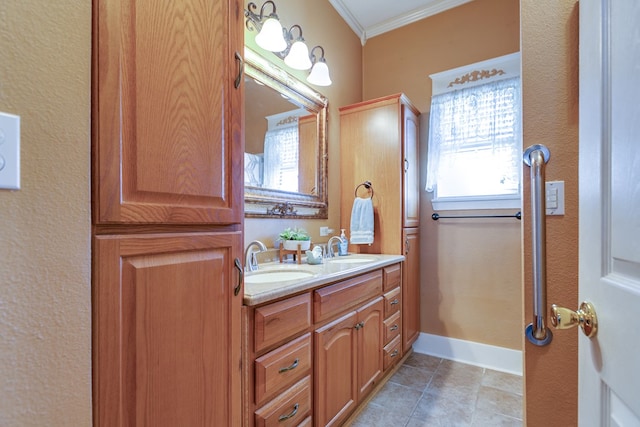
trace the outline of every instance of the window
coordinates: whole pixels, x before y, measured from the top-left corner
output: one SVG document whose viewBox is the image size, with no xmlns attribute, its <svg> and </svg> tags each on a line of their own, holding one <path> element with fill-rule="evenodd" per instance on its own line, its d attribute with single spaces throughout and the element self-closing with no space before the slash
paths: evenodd
<svg viewBox="0 0 640 427">
<path fill-rule="evenodd" d="M 298 128 L 296 119 L 295 126 L 290 126 L 267 131 L 265 135 L 264 162 L 264 186 L 267 188 L 277 189 L 294 192 L 298 192 Z"/>
<path fill-rule="evenodd" d="M 430 113 L 427 191 L 434 192 L 433 203 L 434 209 L 472 209 L 515 208 L 520 206 L 521 134 L 521 93 L 519 71 L 519 54 L 514 54 L 431 76 L 434 87 Z"/>
</svg>

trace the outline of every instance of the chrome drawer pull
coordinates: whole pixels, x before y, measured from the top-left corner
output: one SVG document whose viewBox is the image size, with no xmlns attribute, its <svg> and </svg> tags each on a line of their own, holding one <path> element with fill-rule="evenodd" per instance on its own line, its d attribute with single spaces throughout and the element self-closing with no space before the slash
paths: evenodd
<svg viewBox="0 0 640 427">
<path fill-rule="evenodd" d="M 391 304 L 389 305 L 395 305 L 399 304 L 399 300 L 397 298 L 395 299 L 389 303 Z"/>
<path fill-rule="evenodd" d="M 294 362 L 290 366 L 286 367 L 280 368 L 278 372 L 281 373 L 283 373 L 294 369 L 298 366 L 299 362 L 299 360 L 297 357 Z"/>
<path fill-rule="evenodd" d="M 293 417 L 297 414 L 299 406 L 299 405 L 300 404 L 296 403 L 293 410 L 290 414 L 285 415 L 281 415 L 278 420 L 280 421 L 284 421 L 289 419 Z"/>
<path fill-rule="evenodd" d="M 398 355 L 399 351 L 400 350 L 396 349 L 390 354 L 390 357 L 396 357 Z"/>
<path fill-rule="evenodd" d="M 364 327 L 365 325 L 364 321 L 362 321 L 358 323 L 354 326 L 354 329 L 358 330 Z"/>
<path fill-rule="evenodd" d="M 397 324 L 395 324 L 390 327 L 390 331 L 395 331 L 399 329 L 397 328 L 399 328 Z"/>
</svg>

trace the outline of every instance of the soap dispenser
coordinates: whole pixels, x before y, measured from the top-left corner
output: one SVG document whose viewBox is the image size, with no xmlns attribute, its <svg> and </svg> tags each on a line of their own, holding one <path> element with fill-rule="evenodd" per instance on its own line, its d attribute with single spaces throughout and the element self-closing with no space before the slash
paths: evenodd
<svg viewBox="0 0 640 427">
<path fill-rule="evenodd" d="M 340 234 L 341 241 L 338 246 L 338 252 L 339 256 L 344 256 L 348 255 L 348 240 L 345 233 L 345 229 L 341 229 L 341 236 Z"/>
</svg>

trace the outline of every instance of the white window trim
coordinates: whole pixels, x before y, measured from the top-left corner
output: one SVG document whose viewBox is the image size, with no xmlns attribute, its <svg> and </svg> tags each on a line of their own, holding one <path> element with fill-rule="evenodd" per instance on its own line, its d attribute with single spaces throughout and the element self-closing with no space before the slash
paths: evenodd
<svg viewBox="0 0 640 427">
<path fill-rule="evenodd" d="M 520 76 L 521 64 L 520 52 L 514 53 L 429 75 L 432 81 L 432 96 L 454 91 L 459 89 L 477 86 L 487 83 Z M 507 196 L 447 197 L 433 198 L 431 202 L 434 210 L 471 210 L 494 209 L 520 209 L 522 205 L 522 189 L 520 185 L 518 196 Z"/>
<path fill-rule="evenodd" d="M 432 81 L 432 95 L 438 95 L 460 89 L 473 87 L 487 83 L 520 76 L 521 61 L 520 60 L 520 52 L 510 54 L 448 70 L 429 75 Z M 472 75 L 473 72 L 478 72 L 479 76 L 475 81 Z"/>
</svg>

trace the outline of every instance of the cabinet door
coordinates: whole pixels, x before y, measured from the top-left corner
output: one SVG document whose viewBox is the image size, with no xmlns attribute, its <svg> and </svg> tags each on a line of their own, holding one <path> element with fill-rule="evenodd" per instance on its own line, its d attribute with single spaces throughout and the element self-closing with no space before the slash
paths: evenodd
<svg viewBox="0 0 640 427">
<path fill-rule="evenodd" d="M 403 189 L 404 193 L 403 204 L 403 227 L 417 227 L 419 223 L 419 166 L 418 168 L 419 156 L 418 151 L 419 129 L 418 116 L 409 106 L 403 105 L 403 176 Z"/>
<path fill-rule="evenodd" d="M 241 252 L 241 232 L 162 235 L 116 236 L 96 236 L 94 242 L 94 288 L 93 292 L 94 332 L 93 360 L 94 372 L 94 425 L 111 427 L 137 425 L 156 426 L 235 426 L 241 424 L 241 395 L 240 366 L 241 362 L 240 317 L 242 298 L 241 270 L 236 268 L 235 263 Z"/>
<path fill-rule="evenodd" d="M 379 297 L 359 309 L 357 313 L 358 325 L 356 336 L 357 337 L 358 401 L 361 401 L 375 386 L 382 374 L 383 370 L 383 352 L 384 342 L 383 317 L 384 305 L 383 298 Z"/>
<path fill-rule="evenodd" d="M 420 283 L 419 256 L 420 252 L 419 243 L 419 229 L 415 228 L 403 229 L 403 239 L 405 247 L 405 259 L 402 271 L 402 326 L 403 352 L 405 354 L 418 337 L 420 330 Z"/>
<path fill-rule="evenodd" d="M 314 365 L 315 369 L 314 390 L 315 424 L 319 426 L 339 425 L 354 408 L 358 397 L 356 377 L 356 331 L 355 326 L 357 322 L 356 311 L 345 315 L 315 331 L 315 356 Z"/>
<path fill-rule="evenodd" d="M 94 160 L 94 223 L 143 223 L 147 224 L 240 223 L 243 215 L 243 193 L 242 84 L 235 88 L 234 81 L 239 68 L 233 55 L 243 47 L 242 6 L 237 0 L 192 0 L 174 1 L 94 0 L 93 118 Z"/>
</svg>

